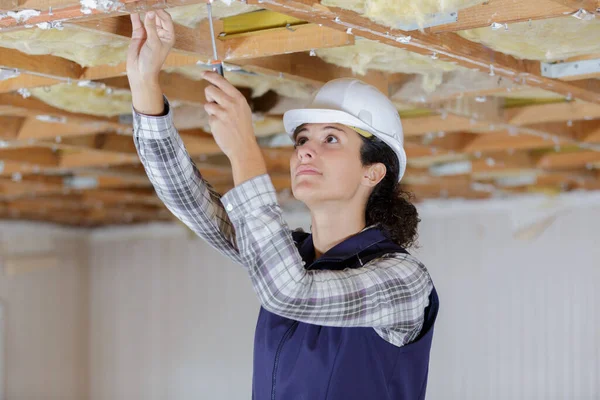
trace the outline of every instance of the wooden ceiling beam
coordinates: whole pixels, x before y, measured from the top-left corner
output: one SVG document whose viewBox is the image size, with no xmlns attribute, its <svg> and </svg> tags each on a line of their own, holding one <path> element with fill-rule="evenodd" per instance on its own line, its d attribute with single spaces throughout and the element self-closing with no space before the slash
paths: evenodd
<svg viewBox="0 0 600 400">
<path fill-rule="evenodd" d="M 126 74 L 126 62 L 115 65 L 102 65 L 86 68 L 80 78 L 82 80 L 95 80 L 127 75 Z M 199 60 L 198 55 L 185 54 L 179 52 L 173 51 L 168 54 L 162 69 L 166 68 L 177 67 L 196 64 Z"/>
<path fill-rule="evenodd" d="M 183 102 L 204 104 L 206 102 L 204 89 L 210 84 L 204 80 L 193 80 L 177 73 L 168 73 L 162 70 L 159 77 L 159 83 L 164 95 L 166 95 L 170 100 L 185 101 Z M 125 76 L 120 76 L 116 77 L 108 78 L 95 81 L 109 87 L 119 89 L 130 90 L 128 78 Z"/>
<path fill-rule="evenodd" d="M 550 153 L 542 156 L 537 163 L 538 167 L 546 169 L 575 169 L 584 168 L 588 165 L 592 165 L 600 162 L 600 152 L 596 151 L 591 151 L 584 150 L 580 151 L 562 152 L 554 153 Z"/>
<path fill-rule="evenodd" d="M 431 137 L 427 136 L 427 135 L 422 138 L 422 144 L 438 150 L 446 150 L 456 152 L 460 152 L 472 142 L 482 135 L 477 133 L 469 132 L 455 132 L 451 133 L 439 135 L 432 134 Z"/>
<path fill-rule="evenodd" d="M 520 152 L 510 155 L 503 152 L 498 153 L 490 153 L 483 157 L 471 160 L 472 170 L 472 174 L 474 178 L 489 175 L 496 173 L 518 172 L 522 170 L 529 170 L 537 168 L 536 159 L 527 153 Z"/>
<path fill-rule="evenodd" d="M 304 24 L 286 28 L 277 28 L 240 34 L 225 35 L 217 41 L 219 52 L 228 62 L 238 65 L 250 71 L 278 77 L 299 80 L 312 84 L 321 84 L 338 77 L 355 76 L 350 69 L 329 64 L 316 57 L 310 57 L 307 51 L 322 48 L 350 45 L 354 43 L 354 36 L 315 24 Z M 174 47 L 174 52 L 196 53 L 199 57 L 212 57 L 209 40 L 200 39 L 209 37 L 208 23 L 204 21 L 195 29 L 175 25 L 177 42 Z M 117 17 L 78 24 L 87 28 L 101 31 L 106 34 L 111 34 L 129 38 L 131 34 L 131 26 L 128 17 Z M 388 89 L 387 74 L 375 70 L 360 78 L 374 85 L 386 93 Z M 215 31 L 220 32 L 223 28 L 223 20 L 215 20 Z M 93 74 L 86 70 L 86 76 L 91 79 Z M 194 65 L 197 59 L 187 64 Z M 161 86 L 166 91 L 167 86 Z"/>
<path fill-rule="evenodd" d="M 411 141 L 407 141 L 404 143 L 404 147 L 407 157 L 409 160 L 440 155 L 449 153 L 445 150 L 440 151 L 426 145 Z"/>
<path fill-rule="evenodd" d="M 114 130 L 114 123 L 99 123 L 88 121 L 85 124 L 80 118 L 74 121 L 65 117 L 65 122 L 55 122 L 40 120 L 35 117 L 28 117 L 24 122 L 20 128 L 16 138 L 20 141 L 39 140 L 50 140 L 59 143 L 65 138 L 81 135 L 86 135 Z"/>
<path fill-rule="evenodd" d="M 281 78 L 285 78 L 319 86 L 333 79 L 348 77 L 354 77 L 362 80 L 376 87 L 384 93 L 388 94 L 390 85 L 406 75 L 400 74 L 389 74 L 384 72 L 373 70 L 368 71 L 365 75 L 357 76 L 351 69 L 342 67 L 326 62 L 319 57 L 313 56 L 306 52 L 296 52 L 298 53 L 276 55 L 269 57 L 253 58 L 244 60 L 236 63 L 249 71 Z"/>
<path fill-rule="evenodd" d="M 55 167 L 59 166 L 59 159 L 56 153 L 50 149 L 42 147 L 31 147 L 27 148 L 10 149 L 10 148 L 0 149 L 0 160 L 16 161 L 17 162 L 40 166 L 41 167 Z"/>
<path fill-rule="evenodd" d="M 90 9 L 88 13 L 82 13 L 82 6 L 79 1 L 67 0 L 27 0 L 26 4 L 31 8 L 40 9 L 40 14 L 29 18 L 25 20 L 17 20 L 13 18 L 5 18 L 0 21 L 0 28 L 24 29 L 29 25 L 33 25 L 45 22 L 60 21 L 79 22 L 103 19 L 116 16 L 120 16 L 130 13 L 142 13 L 150 10 L 163 9 L 170 7 L 200 3 L 204 3 L 204 0 L 123 0 L 117 3 L 119 6 L 107 10 L 95 9 Z M 6 10 L 15 10 L 24 6 L 20 2 L 18 7 L 4 8 Z"/>
<path fill-rule="evenodd" d="M 454 23 L 446 24 L 429 28 L 425 31 L 432 33 L 453 32 L 469 29 L 488 27 L 493 23 L 508 24 L 533 20 L 553 18 L 564 16 L 576 11 L 580 8 L 571 4 L 561 4 L 561 0 L 547 0 L 525 1 L 503 0 L 492 0 L 484 3 L 463 9 L 458 11 L 458 21 Z"/>
<path fill-rule="evenodd" d="M 557 103 L 519 107 L 505 109 L 504 113 L 506 122 L 513 125 L 523 125 L 547 122 L 573 121 L 582 120 L 596 119 L 600 118 L 600 108 L 598 105 L 584 102 L 561 102 Z"/>
<path fill-rule="evenodd" d="M 43 86 L 48 86 L 56 84 L 63 81 L 58 79 L 48 77 L 40 76 L 28 73 L 20 73 L 18 76 L 4 80 L 0 80 L 0 93 L 6 93 L 19 90 L 20 89 L 25 89 Z"/>
<path fill-rule="evenodd" d="M 38 142 L 56 146 L 61 149 L 82 150 L 95 150 L 110 153 L 137 154 L 133 140 L 131 136 L 120 135 L 112 133 L 102 133 L 94 135 L 64 137 L 58 145 L 55 140 L 48 139 Z"/>
<path fill-rule="evenodd" d="M 583 9 L 591 13 L 595 13 L 598 8 L 600 8 L 600 1 L 596 0 L 552 0 L 552 2 L 560 4 L 570 8 L 579 9 Z"/>
<path fill-rule="evenodd" d="M 131 129 L 131 125 L 120 123 L 117 117 L 111 118 L 101 117 L 85 114 L 77 113 L 73 113 L 53 107 L 33 97 L 34 96 L 25 98 L 17 93 L 5 93 L 0 95 L 0 109 L 5 107 L 7 111 L 3 112 L 6 115 L 16 115 L 36 117 L 43 116 L 45 118 L 50 117 L 63 122 L 69 122 L 85 124 L 92 124 L 97 127 L 101 127 L 116 129 Z"/>
<path fill-rule="evenodd" d="M 324 48 L 345 46 L 354 44 L 354 36 L 319 24 L 296 25 L 292 28 L 276 28 L 242 34 L 228 35 L 221 37 L 220 47 L 225 61 L 239 61 L 249 58 L 266 57 L 274 55 L 301 52 Z"/>
<path fill-rule="evenodd" d="M 511 134 L 505 130 L 500 132 L 491 132 L 477 135 L 479 136 L 468 144 L 460 151 L 468 154 L 505 151 L 510 153 L 514 151 L 535 149 L 542 148 L 551 148 L 557 144 L 554 140 L 538 136 L 523 134 Z M 558 144 L 563 144 L 563 141 L 559 141 Z"/>
<path fill-rule="evenodd" d="M 59 57 L 48 55 L 29 55 L 14 49 L 0 47 L 0 67 L 11 69 L 17 69 L 49 77 L 55 76 L 74 79 L 78 79 L 83 74 L 83 67 L 72 61 Z M 5 19 L 0 19 L 0 25 Z"/>
<path fill-rule="evenodd" d="M 23 117 L 0 116 L 0 139 L 5 140 L 11 140 L 16 139 L 23 124 L 25 120 Z"/>
<path fill-rule="evenodd" d="M 60 157 L 59 167 L 64 169 L 81 168 L 115 165 L 128 164 L 139 162 L 139 158 L 137 154 L 128 154 L 110 153 L 103 151 L 79 150 L 78 151 L 68 152 L 63 152 Z"/>
<path fill-rule="evenodd" d="M 354 36 L 322 25 L 309 23 L 290 27 L 277 27 L 242 33 L 224 34 L 224 19 L 213 19 L 214 30 L 217 37 L 217 49 L 220 56 L 227 61 L 242 60 L 247 58 L 266 57 L 273 55 L 307 51 L 317 49 L 350 45 L 354 43 Z M 210 41 L 211 32 L 208 20 L 202 20 L 196 27 L 191 28 L 177 24 L 174 25 L 176 42 L 173 48 L 177 52 L 197 55 L 201 60 L 208 61 L 212 58 L 212 47 Z M 131 37 L 131 23 L 128 15 L 76 23 L 75 25 L 109 34 L 127 38 Z"/>
<path fill-rule="evenodd" d="M 548 134 L 557 136 L 561 138 L 574 140 L 579 142 L 588 141 L 589 137 L 595 135 L 600 129 L 600 119 L 596 120 L 571 121 L 555 123 L 544 123 L 527 125 L 524 127 L 548 133 Z"/>
<path fill-rule="evenodd" d="M 504 110 L 503 124 L 515 126 L 523 126 L 546 122 L 563 122 L 585 120 L 600 119 L 600 105 L 580 102 L 562 102 L 558 103 L 509 108 Z M 429 133 L 443 132 L 474 131 L 490 128 L 490 123 L 467 118 L 456 115 L 449 114 L 447 115 L 436 115 L 423 117 L 403 118 L 402 122 L 405 137 L 420 136 Z"/>
<path fill-rule="evenodd" d="M 314 0 L 248 0 L 248 4 L 255 4 L 271 10 L 344 31 L 350 28 L 355 35 L 378 41 L 391 46 L 429 56 L 435 54 L 442 61 L 454 62 L 464 67 L 507 78 L 520 84 L 536 87 L 594 103 L 600 103 L 600 88 L 595 87 L 591 88 L 547 78 L 542 76 L 540 61 L 520 60 L 502 53 L 495 52 L 484 46 L 465 39 L 452 32 L 435 34 L 422 33 L 418 31 L 407 32 L 393 29 L 373 22 L 355 12 L 332 7 L 324 7 Z"/>
</svg>

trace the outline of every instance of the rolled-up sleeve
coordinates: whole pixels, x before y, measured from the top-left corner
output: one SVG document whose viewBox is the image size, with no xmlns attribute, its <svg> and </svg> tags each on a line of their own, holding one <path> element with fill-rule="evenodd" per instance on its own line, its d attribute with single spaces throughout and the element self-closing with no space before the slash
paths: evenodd
<svg viewBox="0 0 600 400">
<path fill-rule="evenodd" d="M 235 242 L 235 231 L 220 200 L 220 194 L 204 179 L 189 155 L 179 134 L 174 125 L 172 112 L 165 97 L 165 113 L 161 116 L 151 116 L 140 114 L 133 109 L 134 141 L 139 157 L 156 192 L 167 208 L 180 220 L 217 250 L 237 262 L 242 264 Z"/>
<path fill-rule="evenodd" d="M 274 187 L 268 175 L 261 175 L 245 182 L 225 194 L 221 200 L 237 233 L 237 245 L 243 262 L 247 267 L 255 291 L 265 309 L 285 317 L 308 323 L 331 326 L 380 328 L 378 333 L 392 343 L 402 345 L 416 337 L 422 326 L 425 309 L 429 303 L 429 295 L 433 286 L 429 275 L 424 265 L 411 255 L 395 253 L 372 260 L 360 268 L 339 271 L 319 270 L 306 270 L 302 259 L 293 241 L 290 229 L 283 218 Z"/>
</svg>

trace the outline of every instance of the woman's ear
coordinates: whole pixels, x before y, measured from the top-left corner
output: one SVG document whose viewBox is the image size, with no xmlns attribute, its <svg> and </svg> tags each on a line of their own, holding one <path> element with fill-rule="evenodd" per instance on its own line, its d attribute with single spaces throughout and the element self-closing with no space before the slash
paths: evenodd
<svg viewBox="0 0 600 400">
<path fill-rule="evenodd" d="M 363 184 L 369 187 L 374 187 L 385 177 L 387 169 L 385 165 L 381 163 L 376 163 L 367 167 L 363 176 Z"/>
</svg>

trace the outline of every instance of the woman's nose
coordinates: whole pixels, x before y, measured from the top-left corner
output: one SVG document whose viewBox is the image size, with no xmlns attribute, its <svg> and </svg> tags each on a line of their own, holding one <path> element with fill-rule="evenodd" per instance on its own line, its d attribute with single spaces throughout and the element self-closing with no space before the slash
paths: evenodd
<svg viewBox="0 0 600 400">
<path fill-rule="evenodd" d="M 315 154 L 315 150 L 307 143 L 306 143 L 301 146 L 297 149 L 298 158 L 301 162 L 303 159 L 310 158 L 308 159 L 314 158 Z"/>
</svg>

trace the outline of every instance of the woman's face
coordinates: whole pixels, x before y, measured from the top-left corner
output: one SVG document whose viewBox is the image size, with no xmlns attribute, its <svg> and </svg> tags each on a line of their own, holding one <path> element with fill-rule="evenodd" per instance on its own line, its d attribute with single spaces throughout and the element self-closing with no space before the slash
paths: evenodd
<svg viewBox="0 0 600 400">
<path fill-rule="evenodd" d="M 295 140 L 296 148 L 290 162 L 292 189 L 295 198 L 303 202 L 308 206 L 316 202 L 349 200 L 354 198 L 365 178 L 368 168 L 362 166 L 360 158 L 360 150 L 363 142 L 358 133 L 342 124 L 304 124 L 296 131 Z"/>
</svg>

